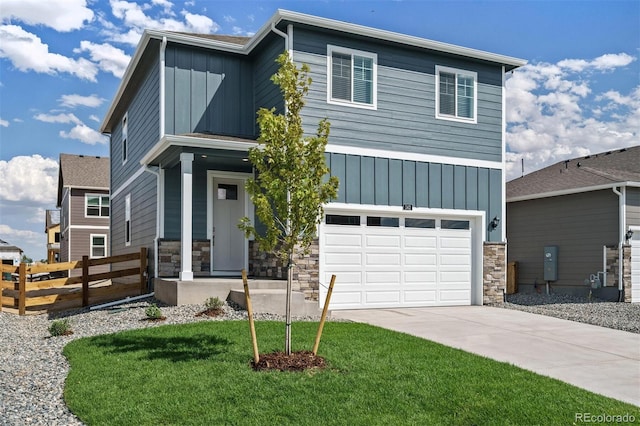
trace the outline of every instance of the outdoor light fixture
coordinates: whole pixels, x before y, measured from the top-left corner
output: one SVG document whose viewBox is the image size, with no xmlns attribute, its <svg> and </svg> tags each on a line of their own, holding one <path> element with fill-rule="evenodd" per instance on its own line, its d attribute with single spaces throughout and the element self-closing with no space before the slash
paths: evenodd
<svg viewBox="0 0 640 426">
<path fill-rule="evenodd" d="M 632 230 L 628 230 L 625 235 L 626 242 L 627 241 L 628 241 L 632 238 L 633 234 L 633 231 Z"/>
<path fill-rule="evenodd" d="M 490 223 L 490 228 L 491 230 L 495 230 L 498 227 L 500 220 L 497 216 L 493 218 Z"/>
</svg>

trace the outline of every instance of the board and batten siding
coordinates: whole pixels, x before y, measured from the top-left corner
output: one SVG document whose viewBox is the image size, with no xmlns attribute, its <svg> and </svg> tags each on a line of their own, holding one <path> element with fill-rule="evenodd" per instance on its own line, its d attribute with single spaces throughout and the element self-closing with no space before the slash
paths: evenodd
<svg viewBox="0 0 640 426">
<path fill-rule="evenodd" d="M 244 56 L 181 45 L 169 44 L 166 49 L 165 84 L 165 128 L 167 134 L 206 133 L 244 137 L 251 137 L 254 132 L 255 115 L 253 89 L 253 75 L 250 59 Z"/>
<path fill-rule="evenodd" d="M 520 284 L 544 284 L 543 250 L 545 246 L 558 246 L 558 281 L 550 284 L 566 287 L 585 287 L 584 280 L 592 274 L 603 270 L 603 245 L 614 245 L 618 244 L 618 197 L 609 188 L 607 190 L 507 203 L 507 222 L 508 262 L 518 261 L 518 278 Z"/>
<path fill-rule="evenodd" d="M 346 37 L 342 35 L 310 30 L 296 26 L 294 32 L 294 60 L 298 63 L 306 63 L 311 67 L 310 76 L 313 80 L 303 113 L 306 134 L 315 134 L 317 122 L 326 117 L 331 123 L 330 143 L 342 145 L 502 162 L 502 70 L 500 66 L 446 56 L 433 51 L 427 51 L 394 44 Z M 377 91 L 377 110 L 371 110 L 327 103 L 327 44 L 377 54 L 378 64 Z M 463 123 L 435 118 L 435 65 L 451 67 L 476 72 L 478 76 L 477 89 L 477 124 Z"/>
<path fill-rule="evenodd" d="M 410 203 L 415 207 L 439 209 L 451 209 L 477 211 L 486 211 L 487 223 L 495 216 L 502 217 L 501 197 L 502 185 L 501 170 L 467 166 L 413 161 L 333 153 L 325 153 L 325 159 L 332 175 L 339 179 L 338 195 L 334 202 L 361 204 L 399 206 Z M 487 241 L 502 241 L 499 228 L 487 233 Z"/>
<path fill-rule="evenodd" d="M 255 104 L 254 111 L 255 135 L 259 135 L 259 128 L 255 121 L 258 109 L 263 108 L 269 109 L 276 108 L 277 113 L 282 113 L 284 106 L 283 98 L 279 87 L 271 81 L 271 77 L 278 71 L 279 66 L 276 62 L 276 58 L 285 51 L 284 39 L 276 34 L 271 34 L 264 39 L 258 47 L 254 50 L 253 63 L 253 77 Z"/>
<path fill-rule="evenodd" d="M 626 226 L 640 226 L 640 188 L 626 187 Z"/>
</svg>

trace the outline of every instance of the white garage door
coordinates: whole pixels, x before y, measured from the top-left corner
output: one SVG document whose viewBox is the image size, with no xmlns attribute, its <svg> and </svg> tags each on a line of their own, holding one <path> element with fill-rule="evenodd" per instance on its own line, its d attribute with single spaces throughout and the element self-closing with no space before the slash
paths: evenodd
<svg viewBox="0 0 640 426">
<path fill-rule="evenodd" d="M 631 299 L 632 303 L 640 303 L 640 230 L 635 230 L 631 240 L 631 287 Z"/>
<path fill-rule="evenodd" d="M 472 253 L 471 221 L 467 220 L 440 218 L 427 218 L 409 215 L 385 216 L 334 214 L 327 214 L 321 229 L 320 249 L 324 282 L 328 283 L 332 274 L 338 276 L 331 300 L 331 309 L 375 308 L 467 305 L 471 305 Z M 325 297 L 326 289 L 321 288 L 321 302 Z"/>
</svg>

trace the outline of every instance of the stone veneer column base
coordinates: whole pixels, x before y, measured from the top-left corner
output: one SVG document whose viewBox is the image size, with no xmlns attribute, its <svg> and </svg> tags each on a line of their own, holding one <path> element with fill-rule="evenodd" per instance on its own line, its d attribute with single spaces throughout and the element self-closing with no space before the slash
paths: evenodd
<svg viewBox="0 0 640 426">
<path fill-rule="evenodd" d="M 502 304 L 504 301 L 504 295 L 506 291 L 506 243 L 495 243 L 485 242 L 483 246 L 483 305 L 489 305 Z"/>
<path fill-rule="evenodd" d="M 319 297 L 319 249 L 318 238 L 314 240 L 309 248 L 310 253 L 306 255 L 299 253 L 294 254 L 293 260 L 295 265 L 293 272 L 293 278 L 292 287 L 294 291 L 300 291 L 304 293 L 307 300 L 312 300 L 317 301 Z M 263 277 L 286 280 L 286 266 L 285 262 L 273 253 L 267 253 L 260 250 L 258 242 L 253 241 L 249 241 L 249 274 L 256 278 L 261 278 Z"/>
<path fill-rule="evenodd" d="M 159 277 L 176 277 L 180 274 L 181 260 L 180 254 L 181 244 L 181 240 L 160 239 L 158 242 L 158 273 Z M 193 240 L 192 245 L 192 269 L 194 276 L 208 276 L 210 273 L 210 240 Z"/>
</svg>

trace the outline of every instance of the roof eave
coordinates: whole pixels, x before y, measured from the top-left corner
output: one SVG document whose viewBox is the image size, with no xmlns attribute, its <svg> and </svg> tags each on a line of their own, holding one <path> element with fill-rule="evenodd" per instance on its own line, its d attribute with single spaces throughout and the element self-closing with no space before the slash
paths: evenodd
<svg viewBox="0 0 640 426">
<path fill-rule="evenodd" d="M 513 197 L 507 197 L 506 201 L 507 203 L 512 202 L 526 201 L 530 200 L 560 196 L 576 194 L 620 187 L 640 187 L 640 182 L 630 181 L 623 182 L 616 182 L 608 184 L 585 187 L 554 191 Z"/>
</svg>

